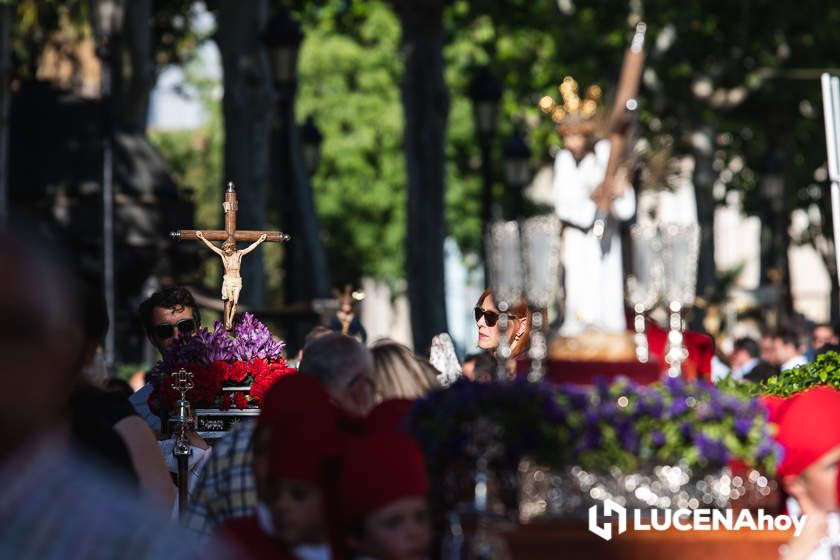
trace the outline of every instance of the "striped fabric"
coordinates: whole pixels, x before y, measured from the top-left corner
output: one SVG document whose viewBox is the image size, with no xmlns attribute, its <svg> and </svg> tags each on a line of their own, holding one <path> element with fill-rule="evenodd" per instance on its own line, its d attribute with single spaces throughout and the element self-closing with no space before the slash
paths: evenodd
<svg viewBox="0 0 840 560">
<path fill-rule="evenodd" d="M 168 521 L 167 514 L 149 510 L 133 495 L 81 455 L 67 449 L 56 440 L 35 443 L 0 466 L 0 476 L 5 488 L 0 497 L 0 558 L 51 560 L 56 559 L 101 559 L 216 558 L 223 557 L 219 550 L 209 555 L 200 549 L 195 537 Z"/>
<path fill-rule="evenodd" d="M 226 520 L 254 515 L 257 503 L 256 486 L 251 464 L 252 460 L 251 441 L 256 421 L 250 418 L 235 424 L 230 433 L 216 443 L 193 492 L 184 520 L 186 527 L 204 537 L 212 535 L 217 527 Z"/>
</svg>

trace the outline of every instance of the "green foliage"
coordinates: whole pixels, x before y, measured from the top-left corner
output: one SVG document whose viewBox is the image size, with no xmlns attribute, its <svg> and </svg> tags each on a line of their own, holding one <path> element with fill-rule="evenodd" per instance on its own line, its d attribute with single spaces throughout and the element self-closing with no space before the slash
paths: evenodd
<svg viewBox="0 0 840 560">
<path fill-rule="evenodd" d="M 203 71 L 198 60 L 194 60 L 185 67 L 186 81 L 186 94 L 198 101 L 207 120 L 205 125 L 199 129 L 185 131 L 149 130 L 149 139 L 169 164 L 183 194 L 195 203 L 195 227 L 199 229 L 219 229 L 222 225 L 222 214 L 220 208 L 223 160 L 223 122 L 218 95 L 221 85 L 220 80 L 208 77 Z M 217 286 L 221 273 L 221 265 L 214 254 L 207 252 L 200 269 L 193 281 L 213 289 Z"/>
<path fill-rule="evenodd" d="M 17 78 L 34 78 L 39 58 L 44 48 L 56 32 L 71 30 L 81 39 L 90 36 L 88 1 L 83 0 L 19 0 L 16 7 L 16 23 L 13 27 L 12 47 L 13 53 L 13 75 Z M 198 45 L 205 37 L 194 30 L 190 23 L 199 7 L 195 0 L 168 0 L 164 2 L 154 2 L 151 23 L 153 58 L 157 65 L 180 64 L 188 61 Z"/>
<path fill-rule="evenodd" d="M 764 381 L 761 385 L 761 392 L 772 395 L 786 397 L 817 385 L 828 385 L 840 389 L 840 354 L 830 351 L 818 356 L 815 361 L 783 372 Z"/>
<path fill-rule="evenodd" d="M 761 394 L 760 384 L 755 383 L 743 380 L 737 380 L 729 374 L 715 382 L 715 387 L 725 393 L 744 399 L 753 397 Z"/>
<path fill-rule="evenodd" d="M 297 113 L 302 116 L 313 114 L 324 135 L 320 167 L 313 179 L 316 205 L 325 237 L 325 243 L 335 283 L 355 282 L 363 274 L 394 281 L 402 277 L 405 224 L 405 170 L 402 157 L 402 134 L 403 120 L 399 84 L 402 68 L 396 55 L 399 43 L 399 24 L 391 10 L 383 2 L 370 2 L 356 15 L 357 25 L 352 31 L 340 32 L 337 7 L 331 3 L 322 15 L 325 19 L 305 22 L 306 37 L 300 52 L 299 68 L 300 86 L 297 102 Z"/>
</svg>

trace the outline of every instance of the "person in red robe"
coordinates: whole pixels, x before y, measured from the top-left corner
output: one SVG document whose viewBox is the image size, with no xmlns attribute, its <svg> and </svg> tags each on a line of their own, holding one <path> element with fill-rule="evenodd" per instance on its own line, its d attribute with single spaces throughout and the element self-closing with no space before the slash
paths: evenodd
<svg viewBox="0 0 840 560">
<path fill-rule="evenodd" d="M 424 456 L 418 445 L 409 437 L 389 429 L 386 421 L 384 429 L 376 430 L 362 438 L 348 443 L 337 485 L 338 510 L 345 543 L 349 551 L 348 558 L 372 560 L 424 560 L 429 557 L 431 541 L 431 529 L 428 506 L 428 484 Z"/>
<path fill-rule="evenodd" d="M 334 510 L 333 487 L 342 446 L 343 435 L 340 428 L 341 415 L 319 382 L 306 374 L 297 374 L 280 379 L 269 391 L 254 438 L 254 470 L 258 499 L 256 515 L 227 521 L 219 530 L 220 535 L 239 548 L 244 557 L 256 559 L 271 558 L 305 560 L 329 560 L 334 557 L 329 541 L 331 523 L 328 513 Z M 257 452 L 257 447 L 268 445 L 265 453 Z"/>
<path fill-rule="evenodd" d="M 795 516 L 806 515 L 804 528 L 799 536 L 793 538 L 783 555 L 786 560 L 836 558 L 834 549 L 840 549 L 840 501 L 838 497 L 838 464 L 840 460 L 840 391 L 828 386 L 819 386 L 783 400 L 771 399 L 769 403 L 770 421 L 777 425 L 776 441 L 783 447 L 783 457 L 777 471 L 782 487 L 790 497 L 787 505 L 788 513 Z"/>
</svg>

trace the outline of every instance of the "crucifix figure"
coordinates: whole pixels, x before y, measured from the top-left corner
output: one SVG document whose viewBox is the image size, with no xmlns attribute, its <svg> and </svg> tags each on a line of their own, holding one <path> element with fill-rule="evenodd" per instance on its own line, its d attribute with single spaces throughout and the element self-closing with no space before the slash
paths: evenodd
<svg viewBox="0 0 840 560">
<path fill-rule="evenodd" d="M 240 292 L 242 288 L 242 279 L 240 273 L 242 257 L 256 249 L 263 242 L 280 242 L 289 240 L 290 236 L 278 231 L 248 231 L 236 229 L 236 215 L 238 208 L 236 193 L 233 183 L 228 183 L 223 204 L 225 215 L 225 230 L 210 230 L 206 231 L 192 230 L 179 230 L 170 234 L 173 239 L 180 240 L 200 240 L 221 257 L 224 268 L 224 272 L 222 288 L 222 299 L 224 303 L 224 323 L 227 330 L 232 331 L 233 321 Z M 236 249 L 236 241 L 253 241 L 251 245 L 241 250 Z M 210 241 L 223 241 L 220 249 Z"/>
</svg>

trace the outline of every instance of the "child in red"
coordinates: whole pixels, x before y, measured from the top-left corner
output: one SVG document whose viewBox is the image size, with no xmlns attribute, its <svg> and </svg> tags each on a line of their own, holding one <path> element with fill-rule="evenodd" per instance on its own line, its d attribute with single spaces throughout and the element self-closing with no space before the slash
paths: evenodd
<svg viewBox="0 0 840 560">
<path fill-rule="evenodd" d="M 778 426 L 776 439 L 783 448 L 783 458 L 778 468 L 778 475 L 784 489 L 791 498 L 788 504 L 788 513 L 795 516 L 806 515 L 805 524 L 801 534 L 792 540 L 783 555 L 786 560 L 835 558 L 831 549 L 840 543 L 840 520 L 838 516 L 838 464 L 840 460 L 840 391 L 825 385 L 799 393 L 784 401 L 774 400 L 770 403 L 770 420 Z"/>
<path fill-rule="evenodd" d="M 339 429 L 339 414 L 318 381 L 302 373 L 277 381 L 267 396 L 255 437 L 268 443 L 267 453 L 255 453 L 255 474 L 259 502 L 256 515 L 226 522 L 220 529 L 220 534 L 237 546 L 246 557 L 256 559 L 267 558 L 307 560 L 329 560 L 334 557 L 328 542 L 327 503 L 332 502 L 331 482 L 336 476 L 342 438 Z"/>
<path fill-rule="evenodd" d="M 431 540 L 431 532 L 427 500 L 428 486 L 424 456 L 418 445 L 408 436 L 384 429 L 347 444 L 337 488 L 340 517 L 344 531 L 345 542 L 351 553 L 347 558 L 382 560 L 422 560 L 428 557 Z"/>
</svg>

